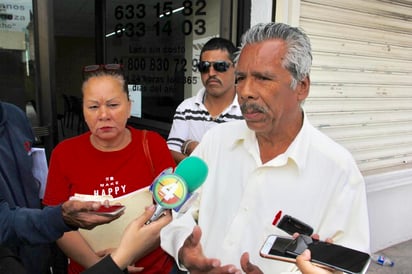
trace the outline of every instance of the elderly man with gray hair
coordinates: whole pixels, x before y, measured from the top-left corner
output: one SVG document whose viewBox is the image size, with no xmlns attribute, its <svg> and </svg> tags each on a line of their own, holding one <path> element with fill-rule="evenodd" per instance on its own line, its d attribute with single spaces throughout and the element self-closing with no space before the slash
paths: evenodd
<svg viewBox="0 0 412 274">
<path fill-rule="evenodd" d="M 161 231 L 161 246 L 174 257 L 179 267 L 192 273 L 249 273 L 280 273 L 298 271 L 296 264 L 262 258 L 259 251 L 268 235 L 273 234 L 284 236 L 285 232 L 278 228 L 273 221 L 278 214 L 290 215 L 312 226 L 315 233 L 323 238 L 330 238 L 336 243 L 365 252 L 369 252 L 369 225 L 364 180 L 351 154 L 344 148 L 312 126 L 302 106 L 309 93 L 312 56 L 309 38 L 302 30 L 282 23 L 267 23 L 254 26 L 244 34 L 235 70 L 237 96 L 244 119 L 212 128 L 208 131 L 192 154 L 201 158 L 208 164 L 209 174 L 201 189 L 196 206 Z"/>
</svg>

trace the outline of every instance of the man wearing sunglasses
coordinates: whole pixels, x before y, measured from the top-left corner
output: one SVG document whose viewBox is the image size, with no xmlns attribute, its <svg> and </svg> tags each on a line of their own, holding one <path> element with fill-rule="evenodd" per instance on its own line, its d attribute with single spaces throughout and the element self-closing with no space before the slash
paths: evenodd
<svg viewBox="0 0 412 274">
<path fill-rule="evenodd" d="M 177 163 L 190 155 L 208 129 L 218 124 L 230 121 L 243 119 L 237 100 L 237 97 L 235 92 L 234 55 L 236 48 L 231 41 L 223 38 L 211 38 L 204 46 L 201 51 L 198 67 L 204 87 L 194 96 L 183 101 L 177 108 L 174 117 L 172 127 L 167 140 L 168 146 L 174 158 Z"/>
</svg>

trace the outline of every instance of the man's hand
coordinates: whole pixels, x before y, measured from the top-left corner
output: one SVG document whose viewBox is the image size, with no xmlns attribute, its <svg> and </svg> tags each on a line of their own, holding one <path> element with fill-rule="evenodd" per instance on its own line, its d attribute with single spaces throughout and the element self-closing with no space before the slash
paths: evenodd
<svg viewBox="0 0 412 274">
<path fill-rule="evenodd" d="M 120 217 L 124 213 L 122 212 L 117 215 L 111 216 L 106 216 L 100 215 L 90 212 L 98 209 L 102 205 L 100 202 L 88 201 L 84 201 L 70 200 L 62 203 L 62 212 L 63 218 L 66 224 L 75 227 L 83 228 L 88 229 L 92 229 L 98 225 L 109 223 L 114 220 Z"/>
<path fill-rule="evenodd" d="M 259 267 L 251 263 L 249 257 L 249 253 L 246 252 L 242 254 L 240 261 L 242 269 L 246 274 L 263 274 Z"/>
<path fill-rule="evenodd" d="M 192 234 L 187 238 L 182 246 L 179 251 L 179 262 L 185 266 L 189 271 L 192 274 L 211 273 L 209 274 L 232 273 L 241 274 L 240 270 L 233 265 L 221 266 L 220 260 L 212 258 L 207 258 L 203 253 L 202 247 L 200 243 L 201 233 L 200 227 L 196 226 L 193 230 Z"/>
</svg>

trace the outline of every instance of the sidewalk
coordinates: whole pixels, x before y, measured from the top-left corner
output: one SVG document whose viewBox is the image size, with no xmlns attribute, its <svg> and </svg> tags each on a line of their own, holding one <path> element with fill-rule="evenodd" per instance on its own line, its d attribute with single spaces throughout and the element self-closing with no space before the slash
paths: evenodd
<svg viewBox="0 0 412 274">
<path fill-rule="evenodd" d="M 396 264 L 392 267 L 379 265 L 372 261 L 366 274 L 412 274 L 412 240 L 410 240 L 396 245 L 377 252 L 376 253 L 386 256 L 392 260 Z"/>
</svg>

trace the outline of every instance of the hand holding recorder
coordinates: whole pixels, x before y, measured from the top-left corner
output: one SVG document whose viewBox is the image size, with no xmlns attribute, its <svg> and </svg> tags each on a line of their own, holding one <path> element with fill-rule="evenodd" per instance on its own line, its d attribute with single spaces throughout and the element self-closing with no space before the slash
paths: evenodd
<svg viewBox="0 0 412 274">
<path fill-rule="evenodd" d="M 296 257 L 303 253 L 305 250 L 309 249 L 311 254 L 311 261 L 317 265 L 330 270 L 337 270 L 352 274 L 362 274 L 366 272 L 370 262 L 370 258 L 369 254 L 342 246 L 318 240 L 314 240 L 310 237 L 306 235 L 301 235 L 295 239 L 288 237 L 283 237 L 275 235 L 270 235 L 267 239 L 262 248 L 260 254 L 262 257 L 294 263 L 296 262 Z M 309 255 L 305 254 L 300 260 L 304 260 Z M 301 261 L 300 261 L 303 266 L 308 266 Z"/>
<path fill-rule="evenodd" d="M 118 218 L 122 215 L 122 211 L 124 208 L 119 211 L 117 206 L 108 206 L 108 201 L 103 205 L 102 203 L 94 201 L 87 201 L 69 200 L 62 204 L 62 213 L 65 223 L 69 225 L 86 229 L 92 229 L 97 226 L 103 224 L 109 223 Z M 116 207 L 116 212 L 111 214 L 95 214 L 100 211 L 105 211 L 112 208 L 112 207 Z"/>
<path fill-rule="evenodd" d="M 296 257 L 296 264 L 301 272 L 305 274 L 331 274 L 332 272 L 324 268 L 317 266 L 311 262 L 311 254 L 310 250 L 307 249 L 300 255 Z"/>
</svg>

